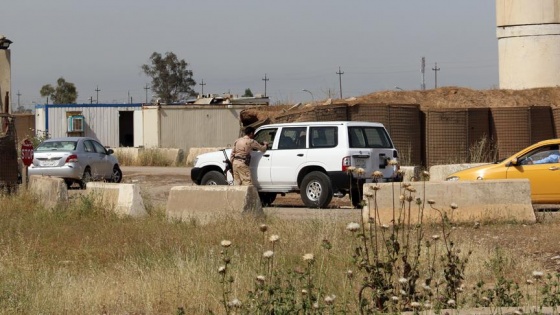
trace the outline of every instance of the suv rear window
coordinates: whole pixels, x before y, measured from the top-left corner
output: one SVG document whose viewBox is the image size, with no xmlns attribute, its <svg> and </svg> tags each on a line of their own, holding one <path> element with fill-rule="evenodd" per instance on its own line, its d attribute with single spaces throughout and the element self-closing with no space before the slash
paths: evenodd
<svg viewBox="0 0 560 315">
<path fill-rule="evenodd" d="M 310 144 L 309 148 L 327 148 L 336 147 L 338 144 L 338 127 L 310 127 L 310 137 L 311 135 Z"/>
<path fill-rule="evenodd" d="M 392 148 L 392 144 L 389 138 L 385 129 L 381 127 L 348 127 L 349 137 L 349 144 L 350 148 Z"/>
</svg>

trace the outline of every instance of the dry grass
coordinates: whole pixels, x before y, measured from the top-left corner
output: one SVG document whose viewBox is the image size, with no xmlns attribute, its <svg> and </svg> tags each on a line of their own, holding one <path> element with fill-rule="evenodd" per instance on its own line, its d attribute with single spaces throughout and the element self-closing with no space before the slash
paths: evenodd
<svg viewBox="0 0 560 315">
<path fill-rule="evenodd" d="M 246 301 L 248 291 L 254 289 L 256 275 L 263 274 L 263 252 L 272 248 L 268 238 L 271 234 L 279 234 L 280 240 L 274 251 L 274 269 L 280 274 L 306 268 L 301 256 L 307 253 L 316 255 L 313 270 L 314 285 L 320 297 L 335 293 L 337 305 L 351 313 L 357 313 L 357 290 L 360 284 L 360 277 L 352 260 L 353 249 L 357 242 L 345 228 L 347 223 L 329 219 L 296 221 L 268 218 L 266 222 L 270 230 L 264 234 L 258 230 L 262 222 L 227 218 L 206 226 L 198 226 L 193 223 L 176 223 L 167 221 L 161 208 L 149 208 L 150 216 L 144 219 L 117 218 L 104 207 L 85 197 L 75 200 L 70 206 L 51 211 L 42 210 L 33 196 L 22 194 L 18 196 L 0 196 L 0 291 L 0 313 L 47 314 L 174 314 L 182 306 L 186 314 L 225 313 L 221 303 L 222 294 L 218 269 L 222 263 L 220 242 L 226 239 L 232 241 L 230 273 L 234 280 L 231 296 Z M 472 251 L 466 271 L 465 287 L 469 288 L 482 278 L 487 284 L 496 280 L 491 261 L 498 247 L 502 249 L 506 259 L 504 274 L 515 280 L 523 282 L 535 270 L 547 270 L 534 256 L 522 253 L 524 245 L 511 239 L 522 230 L 526 233 L 534 228 L 539 232 L 558 228 L 555 222 L 528 227 L 513 225 L 491 225 L 478 227 L 458 226 L 453 234 L 463 252 Z M 437 232 L 438 226 L 425 226 L 426 236 Z M 347 279 L 347 270 L 354 270 L 356 275 L 353 280 Z M 328 240 L 333 249 L 324 248 L 324 240 Z M 302 284 L 294 281 L 296 287 Z"/>
<path fill-rule="evenodd" d="M 156 148 L 150 148 L 139 151 L 137 158 L 132 154 L 125 151 L 121 152 L 118 151 L 114 153 L 118 160 L 120 165 L 125 166 L 171 166 L 175 163 L 161 152 L 161 151 Z"/>
</svg>

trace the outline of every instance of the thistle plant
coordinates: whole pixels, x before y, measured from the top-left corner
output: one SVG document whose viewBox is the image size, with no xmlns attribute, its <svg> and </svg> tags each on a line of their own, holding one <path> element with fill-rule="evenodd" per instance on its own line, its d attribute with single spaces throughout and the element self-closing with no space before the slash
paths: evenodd
<svg viewBox="0 0 560 315">
<path fill-rule="evenodd" d="M 364 193 L 367 198 L 370 214 L 367 223 L 363 218 L 361 233 L 347 227 L 359 241 L 354 251 L 353 259 L 359 271 L 364 273 L 364 280 L 358 293 L 361 313 L 412 311 L 416 313 L 428 308 L 457 308 L 459 293 L 463 290 L 462 283 L 464 276 L 464 270 L 468 259 L 461 257 L 461 252 L 455 245 L 450 235 L 453 228 L 449 217 L 446 212 L 434 207 L 435 202 L 431 199 L 427 202 L 432 209 L 440 213 L 441 236 L 437 234 L 432 236 L 430 240 L 425 240 L 423 218 L 426 205 L 425 194 L 421 197 L 417 197 L 417 189 L 410 183 L 401 183 L 399 190 L 399 205 L 393 208 L 391 221 L 387 223 L 382 221 L 377 202 L 377 193 L 381 188 L 374 179 L 380 179 L 383 175 L 377 171 L 372 174 L 375 183 Z M 457 209 L 457 205 L 451 204 L 451 211 Z M 423 177 L 428 178 L 430 173 L 424 172 Z"/>
<path fill-rule="evenodd" d="M 249 291 L 245 299 L 232 298 L 232 288 L 233 278 L 228 276 L 230 260 L 227 251 L 229 241 L 222 241 L 222 246 L 228 245 L 222 252 L 224 264 L 218 270 L 221 276 L 221 283 L 223 283 L 222 304 L 226 314 L 333 314 L 338 313 L 335 293 L 323 294 L 323 289 L 319 277 L 324 275 L 317 270 L 317 257 L 312 253 L 307 253 L 301 256 L 301 262 L 302 266 L 291 270 L 282 269 L 275 261 L 279 251 L 281 237 L 276 234 L 269 234 L 269 227 L 262 223 L 258 228 L 262 234 L 262 252 L 255 278 L 253 290 Z M 321 246 L 328 251 L 333 247 L 329 240 L 324 239 Z M 321 264 L 327 265 L 329 261 L 322 261 Z M 329 257 L 328 253 L 325 257 Z"/>
</svg>

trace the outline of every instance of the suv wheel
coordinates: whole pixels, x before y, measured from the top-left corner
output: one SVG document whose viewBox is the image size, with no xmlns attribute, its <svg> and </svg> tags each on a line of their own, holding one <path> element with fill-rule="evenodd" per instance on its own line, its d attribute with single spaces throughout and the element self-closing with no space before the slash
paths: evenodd
<svg viewBox="0 0 560 315">
<path fill-rule="evenodd" d="M 301 188 L 300 192 L 302 200 L 307 207 L 312 208 L 324 208 L 328 206 L 333 196 L 333 192 L 330 179 L 327 175 L 323 173 L 318 171 L 314 171 L 306 175 L 302 181 Z"/>
<path fill-rule="evenodd" d="M 260 192 L 259 195 L 261 202 L 262 206 L 264 207 L 269 206 L 275 201 L 277 194 L 277 193 Z"/>
<path fill-rule="evenodd" d="M 210 171 L 203 176 L 201 181 L 201 185 L 227 185 L 228 183 L 226 179 L 223 174 L 217 171 Z"/>
<path fill-rule="evenodd" d="M 366 182 L 362 179 L 356 179 L 356 183 L 353 183 L 351 187 L 351 194 L 350 194 L 353 207 L 356 208 L 362 208 L 363 188 L 364 182 Z"/>
</svg>

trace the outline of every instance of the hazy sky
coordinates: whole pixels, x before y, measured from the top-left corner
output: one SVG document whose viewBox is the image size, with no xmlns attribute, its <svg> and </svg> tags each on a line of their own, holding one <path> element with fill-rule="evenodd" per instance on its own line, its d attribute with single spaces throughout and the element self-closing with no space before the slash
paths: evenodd
<svg viewBox="0 0 560 315">
<path fill-rule="evenodd" d="M 60 76 L 77 86 L 79 103 L 88 103 L 98 95 L 95 89 L 99 87 L 99 103 L 125 103 L 129 94 L 135 102 L 144 102 L 146 97 L 144 87 L 151 80 L 140 71 L 153 52 L 172 52 L 188 63 L 197 83 L 195 90 L 201 93 L 201 81 L 205 83 L 204 92 L 221 94 L 227 92 L 241 95 L 247 87 L 255 94 L 264 93 L 265 83 L 262 79 L 267 75 L 267 93 L 273 103 L 291 103 L 310 100 L 311 95 L 301 90 L 310 90 L 316 100 L 339 96 L 339 66 L 342 71 L 342 93 L 344 98 L 363 95 L 382 90 L 401 89 L 419 89 L 421 82 L 421 58 L 426 57 L 425 83 L 427 88 L 434 88 L 434 63 L 438 65 L 438 86 L 460 86 L 488 90 L 498 85 L 498 61 L 495 16 L 495 0 L 384 0 L 200 0 L 196 1 L 182 0 L 4 0 L 1 6 L 0 33 L 14 42 L 11 47 L 13 103 L 17 105 L 17 94 L 19 90 L 21 105 L 42 104 L 46 101 L 40 97 L 39 90 L 45 83 L 54 85 Z"/>
</svg>

